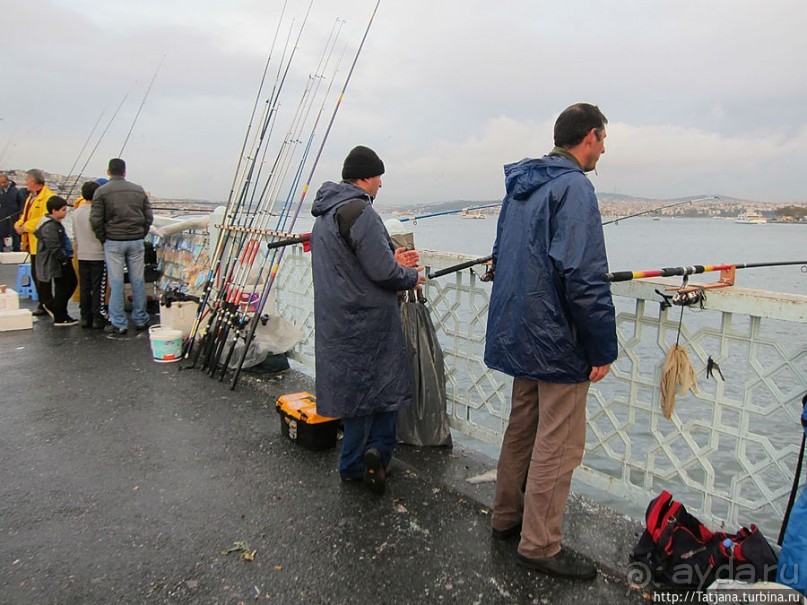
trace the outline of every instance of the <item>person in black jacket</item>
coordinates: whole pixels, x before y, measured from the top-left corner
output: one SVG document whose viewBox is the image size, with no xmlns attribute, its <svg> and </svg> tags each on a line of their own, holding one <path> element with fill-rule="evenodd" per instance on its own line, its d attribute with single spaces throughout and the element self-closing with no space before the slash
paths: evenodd
<svg viewBox="0 0 807 605">
<path fill-rule="evenodd" d="M 62 222 L 67 214 L 67 201 L 60 197 L 54 195 L 45 203 L 48 213 L 34 233 L 39 243 L 38 252 L 36 256 L 37 274 L 41 281 L 54 281 L 54 294 L 52 299 L 47 305 L 47 309 L 53 314 L 54 326 L 63 327 L 78 325 L 78 321 L 68 315 L 67 305 L 78 283 L 72 264 L 72 245 Z"/>
<path fill-rule="evenodd" d="M 13 227 L 18 218 L 24 202 L 24 198 L 21 192 L 13 181 L 9 180 L 8 176 L 4 174 L 0 174 L 0 251 L 4 251 L 6 247 L 10 247 L 12 251 L 20 251 L 20 236 Z M 6 242 L 6 238 L 10 238 L 10 242 Z"/>
<path fill-rule="evenodd" d="M 148 327 L 149 316 L 146 308 L 144 239 L 148 232 L 153 220 L 152 210 L 147 196 L 143 188 L 125 180 L 126 164 L 121 158 L 114 158 L 109 161 L 108 170 L 110 181 L 95 191 L 90 216 L 90 224 L 98 240 L 103 243 L 110 288 L 109 315 L 111 332 L 116 335 L 126 335 L 128 325 L 124 305 L 124 267 L 126 267 L 132 291 L 132 319 L 137 330 L 144 330 Z"/>
</svg>

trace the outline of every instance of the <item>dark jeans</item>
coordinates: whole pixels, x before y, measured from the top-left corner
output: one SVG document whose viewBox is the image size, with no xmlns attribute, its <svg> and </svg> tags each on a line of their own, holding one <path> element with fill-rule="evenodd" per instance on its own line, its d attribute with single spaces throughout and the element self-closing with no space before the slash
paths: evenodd
<svg viewBox="0 0 807 605">
<path fill-rule="evenodd" d="M 81 319 L 86 322 L 103 320 L 102 310 L 103 300 L 103 295 L 102 286 L 105 270 L 105 262 L 102 260 L 79 260 L 80 306 Z"/>
<path fill-rule="evenodd" d="M 77 285 L 77 281 L 75 273 L 72 266 L 72 262 L 69 261 L 62 266 L 62 276 L 53 279 L 55 293 L 51 300 L 47 305 L 54 315 L 54 322 L 62 322 L 68 319 L 67 305 L 75 290 Z"/>
<path fill-rule="evenodd" d="M 364 470 L 363 458 L 366 451 L 371 448 L 377 449 L 381 454 L 383 463 L 385 468 L 389 465 L 396 440 L 396 431 L 397 411 L 392 411 L 351 418 L 343 418 L 344 433 L 342 450 L 340 460 L 340 474 L 347 478 L 363 478 Z"/>
<path fill-rule="evenodd" d="M 30 255 L 31 263 L 31 274 L 39 299 L 39 305 L 47 305 L 50 309 L 50 305 L 53 295 L 50 281 L 42 282 L 38 280 L 36 272 L 36 255 L 32 254 Z"/>
</svg>

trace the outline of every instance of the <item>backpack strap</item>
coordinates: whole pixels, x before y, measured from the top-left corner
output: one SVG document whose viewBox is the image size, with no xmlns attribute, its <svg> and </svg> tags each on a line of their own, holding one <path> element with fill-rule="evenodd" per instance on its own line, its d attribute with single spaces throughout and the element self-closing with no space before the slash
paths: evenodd
<svg viewBox="0 0 807 605">
<path fill-rule="evenodd" d="M 646 521 L 647 529 L 651 536 L 654 542 L 658 543 L 671 518 L 676 516 L 681 508 L 681 503 L 672 500 L 672 496 L 668 491 L 664 490 L 655 500 L 648 511 Z"/>
</svg>

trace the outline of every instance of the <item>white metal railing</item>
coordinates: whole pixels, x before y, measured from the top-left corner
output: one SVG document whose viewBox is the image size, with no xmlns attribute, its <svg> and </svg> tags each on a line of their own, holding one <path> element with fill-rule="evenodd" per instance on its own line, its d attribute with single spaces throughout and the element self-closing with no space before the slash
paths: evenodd
<svg viewBox="0 0 807 605">
<path fill-rule="evenodd" d="M 731 528 L 756 523 L 772 538 L 776 538 L 793 476 L 800 437 L 800 398 L 807 389 L 807 297 L 732 288 L 710 291 L 704 310 L 684 309 L 680 343 L 686 347 L 697 374 L 700 392 L 679 396 L 672 420 L 664 419 L 659 402 L 661 369 L 667 350 L 676 340 L 681 308 L 662 310 L 655 289 L 673 283 L 668 280 L 645 280 L 613 284 L 621 355 L 605 380 L 591 387 L 588 406 L 587 453 L 575 479 L 599 489 L 605 504 L 632 503 L 631 513 L 643 513 L 648 500 L 667 488 L 705 521 Z M 482 359 L 490 286 L 479 281 L 473 272 L 466 270 L 427 283 L 425 291 L 446 361 L 448 408 L 453 429 L 493 445 L 500 444 L 509 411 L 510 378 L 487 369 Z M 313 295 L 309 257 L 297 246 L 287 251 L 277 283 L 278 314 L 296 323 L 307 337 L 290 355 L 313 371 Z M 423 250 L 422 262 L 436 270 L 474 257 Z M 705 377 L 706 362 L 710 355 L 719 365 L 727 381 Z"/>
</svg>

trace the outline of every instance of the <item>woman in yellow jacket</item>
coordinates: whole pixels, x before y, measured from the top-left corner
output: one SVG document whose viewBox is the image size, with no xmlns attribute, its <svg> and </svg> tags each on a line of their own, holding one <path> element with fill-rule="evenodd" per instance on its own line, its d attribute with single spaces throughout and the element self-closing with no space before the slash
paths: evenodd
<svg viewBox="0 0 807 605">
<path fill-rule="evenodd" d="M 52 298 L 52 291 L 50 282 L 40 282 L 36 276 L 36 263 L 37 239 L 33 234 L 43 217 L 47 214 L 46 203 L 54 194 L 45 184 L 44 171 L 37 169 L 32 169 L 25 172 L 25 183 L 29 193 L 19 220 L 14 224 L 15 229 L 21 236 L 21 246 L 23 251 L 29 251 L 31 258 L 31 273 L 39 299 L 39 306 L 33 311 L 33 315 L 40 316 L 49 313 L 47 306 Z"/>
</svg>

